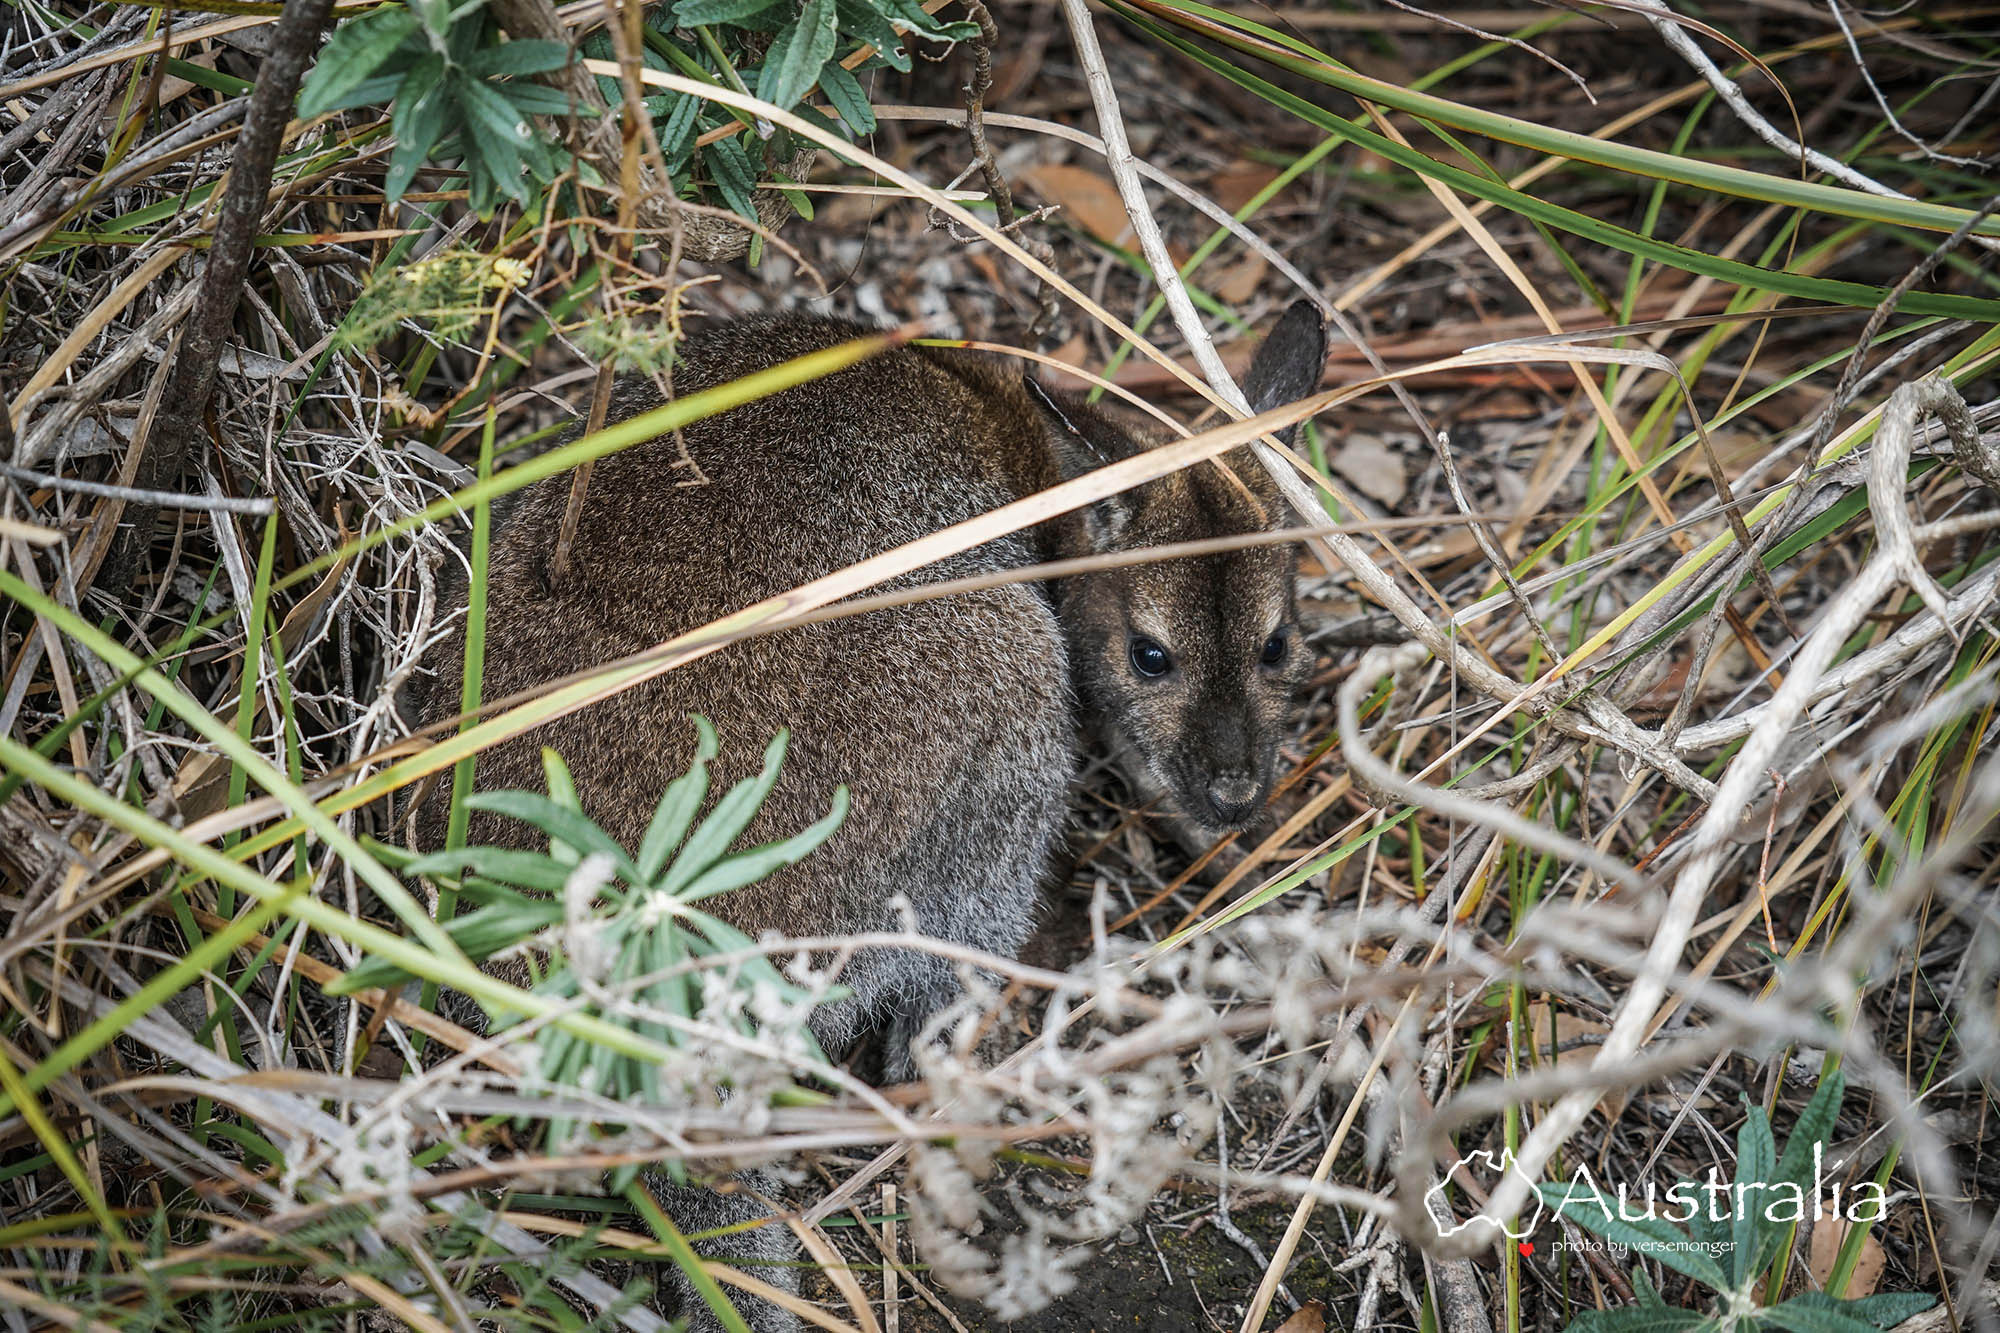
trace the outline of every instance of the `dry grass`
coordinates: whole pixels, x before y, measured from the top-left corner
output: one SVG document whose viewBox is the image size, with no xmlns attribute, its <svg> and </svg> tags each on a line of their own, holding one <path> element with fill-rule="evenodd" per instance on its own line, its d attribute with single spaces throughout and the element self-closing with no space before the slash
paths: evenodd
<svg viewBox="0 0 2000 1333">
<path fill-rule="evenodd" d="M 996 230 L 958 109 L 968 53 L 874 84 L 882 131 L 814 172 L 818 216 L 764 242 L 757 267 L 687 261 L 681 231 L 635 230 L 637 155 L 577 220 L 554 207 L 479 220 L 452 169 L 428 168 L 400 204 L 382 198 L 387 120 L 362 111 L 286 127 L 205 413 L 180 384 L 228 229 L 225 182 L 272 16 L 22 2 L 0 56 L 0 364 L 10 450 L 0 488 L 0 986 L 0 1317 L 10 1327 L 258 1327 L 380 1310 L 417 1328 L 661 1323 L 621 1283 L 687 1251 L 673 1227 L 592 1183 L 621 1163 L 788 1162 L 820 1327 L 1095 1327 L 1159 1307 L 1163 1326 L 1311 1329 L 1317 1300 L 1340 1326 L 1548 1327 L 1635 1300 L 1633 1265 L 1578 1246 L 1575 1224 L 1543 1222 L 1532 1252 L 1427 1214 L 1514 1216 L 1526 1181 L 1450 1169 L 1473 1148 L 1512 1148 L 1531 1173 L 1655 1187 L 1735 1169 L 1749 1102 L 1787 1129 L 1835 1069 L 1849 1089 L 1824 1157 L 1827 1180 L 1879 1182 L 1890 1202 L 1872 1226 L 1798 1228 L 1749 1293 L 1919 1291 L 1945 1298 L 1923 1328 L 1995 1327 L 1992 1116 L 2000 1030 L 1993 518 L 2000 481 L 2000 309 L 1992 216 L 1998 12 L 1715 5 L 1686 29 L 1635 8 L 1454 12 L 1493 43 L 1418 11 L 1230 8 L 1339 57 L 1343 70 L 1175 3 L 999 5 L 986 133 L 1029 221 Z M 1296 453 L 1262 451 L 1295 500 L 1317 670 L 1268 829 L 1195 859 L 1154 833 L 1107 770 L 1084 772 L 1067 875 L 1028 961 L 1002 960 L 918 1085 L 884 1091 L 828 1080 L 752 1124 L 699 1103 L 625 1107 L 622 1137 L 552 1145 L 533 1123 L 605 1111 L 573 1090 L 526 1102 L 519 1040 L 486 1041 L 436 1012 L 435 988 L 329 996 L 344 971 L 398 948 L 433 982 L 472 979 L 420 920 L 372 804 L 507 735 L 750 633 L 778 632 L 911 567 L 1250 438 L 1230 376 L 1258 327 L 1301 290 L 1349 322 Z M 1046 282 L 1064 319 L 1041 353 L 1149 400 L 1189 433 L 1174 452 L 1095 474 L 533 699 L 492 702 L 479 730 L 410 740 L 390 698 L 442 626 L 435 574 L 460 507 L 662 428 L 603 430 L 603 365 L 659 374 L 684 320 L 809 304 L 1004 345 L 1024 344 Z M 704 1033 L 704 1052 L 776 1087 L 799 1072 L 781 1053 Z M 592 427 L 572 452 L 510 471 L 510 447 L 574 414 Z M 1706 1290 L 1655 1258 L 1644 1267 L 1671 1304 L 1702 1307 Z M 1352 71 L 1444 104 L 1354 103 Z M 545 1004 L 537 1020 L 616 1042 L 573 1007 Z M 148 480 L 148 452 L 179 430 L 186 464 Z M 741 93 L 703 94 L 788 124 Z M 156 509 L 151 541 L 117 537 Z"/>
</svg>

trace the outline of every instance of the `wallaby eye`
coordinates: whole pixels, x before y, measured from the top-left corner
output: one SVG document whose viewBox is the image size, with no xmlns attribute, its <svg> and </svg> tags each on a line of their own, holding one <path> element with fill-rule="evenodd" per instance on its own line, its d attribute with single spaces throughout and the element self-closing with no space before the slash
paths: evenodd
<svg viewBox="0 0 2000 1333">
<path fill-rule="evenodd" d="M 1155 678 L 1165 675 L 1173 666 L 1172 657 L 1164 647 L 1149 638 L 1135 635 L 1130 641 L 1129 656 L 1134 670 L 1142 677 Z"/>
<path fill-rule="evenodd" d="M 1288 649 L 1288 638 L 1281 630 L 1267 638 L 1261 650 L 1260 661 L 1264 666 L 1274 667 L 1284 662 Z"/>
</svg>

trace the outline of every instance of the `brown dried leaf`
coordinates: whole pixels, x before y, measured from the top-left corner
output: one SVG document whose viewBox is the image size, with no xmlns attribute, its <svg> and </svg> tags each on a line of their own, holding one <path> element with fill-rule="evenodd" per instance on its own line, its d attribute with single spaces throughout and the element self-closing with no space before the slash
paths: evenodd
<svg viewBox="0 0 2000 1333">
<path fill-rule="evenodd" d="M 1269 263 L 1261 254 L 1252 251 L 1235 263 L 1217 272 L 1210 285 L 1213 293 L 1218 299 L 1231 306 L 1241 306 L 1254 296 L 1268 272 Z"/>
<path fill-rule="evenodd" d="M 1308 1301 L 1277 1329 L 1275 1333 L 1325 1333 L 1324 1307 L 1319 1301 Z"/>
<path fill-rule="evenodd" d="M 1217 172 L 1209 180 L 1209 191 L 1212 198 L 1223 208 L 1233 215 L 1238 212 L 1279 174 L 1278 168 L 1240 160 Z"/>
<path fill-rule="evenodd" d="M 1134 242 L 1124 205 L 1115 187 L 1108 178 L 1086 168 L 1060 164 L 1043 164 L 1030 167 L 1020 173 L 1020 179 L 1046 202 L 1060 205 L 1063 213 L 1074 224 L 1105 243 L 1131 248 Z"/>
<path fill-rule="evenodd" d="M 1406 466 L 1401 456 L 1378 436 L 1362 432 L 1351 432 L 1331 461 L 1333 469 L 1364 495 L 1391 509 L 1403 500 L 1407 486 Z"/>
<path fill-rule="evenodd" d="M 1852 1223 L 1833 1215 L 1813 1226 L 1807 1266 L 1814 1287 L 1824 1289 Z M 1886 1253 L 1872 1233 L 1863 1237 L 1859 1254 L 1843 1296 L 1847 1298 L 1862 1298 L 1874 1293 L 1886 1266 Z"/>
</svg>

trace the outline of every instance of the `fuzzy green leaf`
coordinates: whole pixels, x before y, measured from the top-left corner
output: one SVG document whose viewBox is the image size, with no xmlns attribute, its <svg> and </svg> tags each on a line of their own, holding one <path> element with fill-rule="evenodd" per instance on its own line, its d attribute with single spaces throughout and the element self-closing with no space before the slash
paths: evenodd
<svg viewBox="0 0 2000 1333">
<path fill-rule="evenodd" d="M 723 857 L 686 887 L 680 895 L 684 901 L 694 902 L 762 880 L 782 868 L 792 865 L 819 846 L 839 827 L 849 810 L 849 796 L 846 786 L 835 789 L 829 813 L 793 837 Z"/>
<path fill-rule="evenodd" d="M 1735 1285 L 1742 1287 L 1762 1265 L 1758 1256 L 1768 1248 L 1773 1251 L 1786 1226 L 1769 1218 L 1767 1191 L 1757 1187 L 1772 1183 L 1776 1172 L 1776 1150 L 1769 1120 L 1761 1104 L 1749 1104 L 1745 1121 L 1739 1131 L 1735 1182 L 1740 1188 L 1736 1212 L 1732 1221 L 1732 1266 Z"/>
<path fill-rule="evenodd" d="M 757 90 L 758 96 L 782 109 L 789 109 L 813 87 L 823 66 L 833 55 L 837 40 L 835 0 L 807 0 L 798 22 L 785 28 L 772 43 L 760 73 Z"/>
<path fill-rule="evenodd" d="M 390 101 L 401 84 L 410 63 L 419 54 L 406 48 L 399 52 L 381 67 L 384 72 L 361 81 L 322 111 L 340 111 L 366 106 L 376 106 Z"/>
<path fill-rule="evenodd" d="M 384 8 L 341 25 L 321 53 L 298 98 L 298 117 L 305 119 L 365 102 L 346 100 L 366 81 L 388 72 L 384 69 L 416 33 L 416 20 L 408 10 Z"/>
<path fill-rule="evenodd" d="M 465 65 L 467 72 L 477 77 L 538 74 L 564 68 L 570 63 L 570 49 L 565 43 L 543 40 L 511 41 L 475 52 Z"/>
<path fill-rule="evenodd" d="M 904 46 L 901 34 L 876 10 L 864 0 L 835 0 L 840 31 L 859 41 L 875 48 L 874 59 L 900 72 L 909 73 L 912 68 L 912 57 Z"/>
<path fill-rule="evenodd" d="M 903 26 L 937 40 L 952 42 L 973 39 L 980 31 L 975 23 L 942 21 L 926 10 L 919 0 L 885 0 L 884 9 L 894 15 L 892 22 L 899 21 Z"/>
<path fill-rule="evenodd" d="M 493 146 L 495 140 L 518 150 L 530 141 L 532 132 L 524 117 L 492 88 L 479 80 L 455 74 L 451 79 L 453 95 L 465 112 L 468 122 L 465 128 L 485 146 Z"/>
<path fill-rule="evenodd" d="M 1830 1142 L 1844 1094 L 1844 1077 L 1837 1068 L 1823 1078 L 1793 1128 L 1782 1154 L 1763 1177 L 1746 1177 L 1740 1164 L 1738 1179 L 1762 1178 L 1769 1181 L 1772 1186 L 1791 1186 L 1800 1212 L 1815 1198 L 1816 1184 L 1813 1178 L 1815 1146 Z M 1754 1254 L 1739 1257 L 1739 1282 L 1764 1268 L 1775 1258 L 1797 1221 L 1769 1219 L 1769 1200 L 1755 1210 L 1759 1221 Z M 1763 1117 L 1762 1108 L 1757 1108 L 1757 1117 Z"/>
<path fill-rule="evenodd" d="M 1916 1292 L 1881 1293 L 1859 1298 L 1838 1299 L 1823 1291 L 1805 1291 L 1797 1294 L 1784 1304 L 1808 1309 L 1819 1308 L 1833 1309 L 1880 1329 L 1891 1328 L 1907 1319 L 1931 1309 L 1937 1304 L 1937 1299 L 1928 1293 Z"/>
<path fill-rule="evenodd" d="M 494 86 L 494 90 L 507 99 L 521 115 L 566 116 L 572 114 L 585 119 L 598 117 L 600 108 L 578 104 L 575 99 L 563 92 L 531 82 L 514 81 Z"/>
<path fill-rule="evenodd" d="M 706 718 L 697 714 L 689 717 L 697 733 L 696 755 L 688 770 L 668 786 L 661 797 L 640 846 L 637 864 L 639 882 L 650 884 L 657 878 L 670 853 L 682 843 L 707 793 L 709 780 L 706 766 L 719 753 L 715 729 Z"/>
<path fill-rule="evenodd" d="M 455 876 L 469 874 L 539 893 L 559 893 L 566 881 L 571 868 L 542 853 L 490 846 L 471 846 L 437 852 L 417 859 L 405 868 L 405 874 Z"/>
<path fill-rule="evenodd" d="M 1566 1326 L 1565 1333 L 1681 1333 L 1686 1330 L 1720 1326 L 1704 1313 L 1663 1305 L 1645 1304 L 1606 1310 L 1591 1310 L 1582 1312 Z"/>
<path fill-rule="evenodd" d="M 828 60 L 819 72 L 818 85 L 829 103 L 845 123 L 852 134 L 865 134 L 873 131 L 878 124 L 865 92 L 857 78 L 836 60 Z"/>
<path fill-rule="evenodd" d="M 1574 1182 L 1543 1182 L 1536 1186 L 1544 1202 L 1558 1215 L 1721 1291 L 1730 1284 L 1721 1267 L 1703 1250 L 1695 1247 L 1686 1233 L 1666 1221 L 1651 1217 L 1631 1219 L 1619 1216 L 1614 1203 L 1588 1194 L 1573 1195 Z"/>
<path fill-rule="evenodd" d="M 1814 1147 L 1831 1142 L 1844 1095 L 1844 1073 L 1837 1068 L 1825 1075 L 1795 1123 L 1777 1165 L 1773 1181 L 1795 1184 L 1804 1190 L 1813 1184 Z"/>
<path fill-rule="evenodd" d="M 748 220 L 755 221 L 757 217 L 752 200 L 754 173 L 747 155 L 735 136 L 719 140 L 702 151 L 702 160 L 708 167 L 716 188 L 731 209 Z"/>
<path fill-rule="evenodd" d="M 399 86 L 393 102 L 391 129 L 397 141 L 385 178 L 385 192 L 391 200 L 400 198 L 425 160 L 450 128 L 449 103 L 443 81 L 444 61 L 434 53 L 417 60 Z"/>
<path fill-rule="evenodd" d="M 781 728 L 766 748 L 762 770 L 757 776 L 738 783 L 716 803 L 714 810 L 687 839 L 660 886 L 668 893 L 678 893 L 716 863 L 750 824 L 777 781 L 788 745 L 789 732 Z"/>
<path fill-rule="evenodd" d="M 662 151 L 668 161 L 671 173 L 682 169 L 692 154 L 699 127 L 702 99 L 691 96 L 682 96 L 674 103 L 665 120 L 657 123 L 656 127 Z"/>
<path fill-rule="evenodd" d="M 734 22 L 776 8 L 782 0 L 680 0 L 673 8 L 673 20 L 678 25 L 688 27 Z"/>
<path fill-rule="evenodd" d="M 578 811 L 567 809 L 541 794 L 524 791 L 480 792 L 467 800 L 468 807 L 515 819 L 535 827 L 553 842 L 558 840 L 585 854 L 600 853 L 608 857 L 628 881 L 637 882 L 640 877 L 627 852 L 602 829 Z"/>
<path fill-rule="evenodd" d="M 1877 1326 L 1847 1308 L 1847 1304 L 1820 1293 L 1801 1293 L 1790 1300 L 1758 1312 L 1756 1319 L 1760 1326 L 1786 1330 L 1790 1333 L 1875 1333 Z M 1814 1302 L 1802 1298 L 1814 1295 L 1823 1299 Z"/>
<path fill-rule="evenodd" d="M 425 32 L 436 48 L 447 41 L 452 34 L 453 18 L 448 0 L 408 0 L 409 10 L 420 20 Z"/>
</svg>

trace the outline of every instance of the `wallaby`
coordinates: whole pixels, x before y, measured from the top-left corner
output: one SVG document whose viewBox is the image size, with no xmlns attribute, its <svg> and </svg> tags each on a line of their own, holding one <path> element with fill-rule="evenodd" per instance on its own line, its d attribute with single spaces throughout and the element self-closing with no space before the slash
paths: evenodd
<svg viewBox="0 0 2000 1333">
<path fill-rule="evenodd" d="M 484 753 L 476 775 L 482 789 L 540 787 L 542 745 L 565 758 L 586 812 L 616 838 L 635 847 L 664 787 L 691 762 L 694 712 L 711 719 L 723 741 L 711 793 L 747 776 L 780 726 L 793 732 L 784 772 L 745 843 L 791 834 L 820 816 L 835 785 L 850 787 L 853 808 L 837 834 L 795 867 L 703 905 L 746 932 L 815 935 L 900 929 L 899 898 L 924 934 L 1013 957 L 1030 934 L 1041 879 L 1063 824 L 1079 729 L 1092 724 L 1110 738 L 1136 783 L 1194 825 L 1217 834 L 1250 822 L 1269 794 L 1292 691 L 1309 664 L 1297 633 L 1291 551 L 1264 546 L 927 599 L 742 641 Z M 550 581 L 547 566 L 571 491 L 568 475 L 539 482 L 497 517 L 488 570 L 485 696 L 508 695 L 634 652 L 777 593 L 1147 448 L 1152 439 L 1109 412 L 971 352 L 909 346 L 687 427 L 683 442 L 706 484 L 684 485 L 679 443 L 664 437 L 603 459 L 590 479 L 567 576 Z M 1263 471 L 1241 450 L 927 567 L 893 585 L 906 587 L 1063 559 L 1280 527 L 1283 503 Z M 852 996 L 814 1014 L 814 1035 L 833 1059 L 879 1037 L 886 1080 L 908 1077 L 911 1039 L 960 991 L 954 966 L 926 953 L 878 949 L 855 955 L 840 978 Z M 870 332 L 832 319 L 785 316 L 703 326 L 682 344 L 676 391 L 704 389 Z M 1316 388 L 1327 350 L 1318 312 L 1299 301 L 1261 345 L 1245 385 L 1254 411 L 1292 402 Z M 455 714 L 462 646 L 454 635 L 432 650 L 414 711 L 425 723 Z M 685 1230 L 708 1229 L 749 1214 L 719 1194 L 665 1189 L 664 1204 Z M 791 1239 L 774 1224 L 708 1246 L 715 1258 L 785 1258 Z M 491 816 L 474 816 L 471 841 L 528 846 L 531 830 Z M 652 383 L 632 379 L 614 392 L 613 420 L 659 405 Z M 446 802 L 438 792 L 416 814 L 418 844 L 441 843 Z M 758 1333 L 796 1328 L 794 1317 L 763 1302 L 738 1302 Z M 698 1300 L 682 1293 L 691 1329 L 718 1327 Z"/>
</svg>

